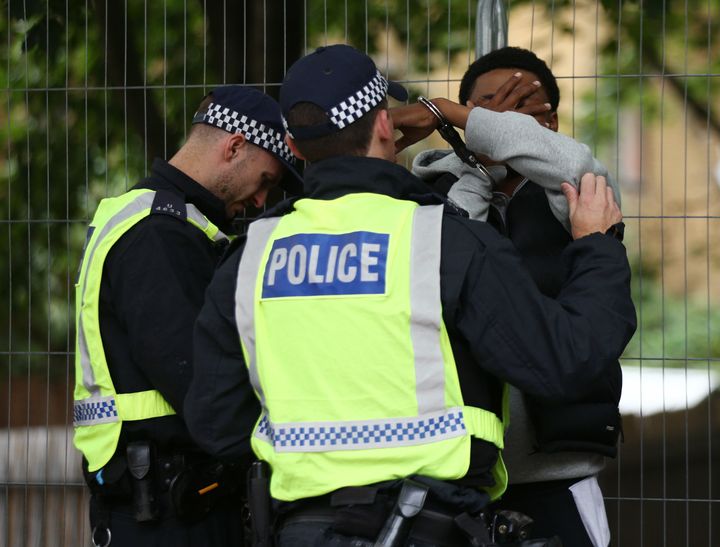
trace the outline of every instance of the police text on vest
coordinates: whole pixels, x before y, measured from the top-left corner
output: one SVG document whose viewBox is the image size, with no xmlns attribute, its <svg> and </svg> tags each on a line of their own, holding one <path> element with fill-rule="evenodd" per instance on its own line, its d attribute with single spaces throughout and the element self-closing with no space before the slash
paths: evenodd
<svg viewBox="0 0 720 547">
<path fill-rule="evenodd" d="M 385 290 L 385 279 L 389 234 L 362 231 L 343 234 L 302 233 L 274 241 L 264 270 L 262 298 L 301 296 L 369 294 L 383 294 Z"/>
</svg>

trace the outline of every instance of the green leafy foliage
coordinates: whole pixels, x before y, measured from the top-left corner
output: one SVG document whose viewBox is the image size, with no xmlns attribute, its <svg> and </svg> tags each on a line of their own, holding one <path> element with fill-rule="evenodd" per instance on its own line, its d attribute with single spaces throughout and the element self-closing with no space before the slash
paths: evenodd
<svg viewBox="0 0 720 547">
<path fill-rule="evenodd" d="M 0 136 L 0 252 L 7 266 L 0 268 L 0 351 L 14 372 L 13 363 L 55 367 L 65 376 L 68 355 L 73 349 L 73 284 L 86 224 L 100 198 L 123 191 L 145 174 L 153 156 L 169 156 L 181 142 L 194 107 L 208 89 L 222 83 L 252 83 L 276 95 L 285 68 L 308 47 L 340 39 L 373 53 L 383 49 L 392 36 L 404 49 L 404 59 L 387 59 L 391 74 L 407 69 L 422 73 L 446 66 L 453 57 L 473 49 L 475 0 L 366 1 L 247 2 L 55 2 L 8 0 L 0 24 L 2 37 Z M 687 96 L 688 107 L 714 121 L 716 114 L 708 106 L 711 97 L 717 96 L 720 79 L 703 75 L 720 71 L 719 40 L 713 40 L 720 19 L 720 0 L 602 1 L 603 16 L 615 30 L 601 46 L 601 73 L 618 76 L 599 79 L 597 91 L 583 103 L 585 133 L 579 133 L 591 143 L 605 143 L 617 135 L 617 111 L 625 105 L 642 104 L 647 118 L 657 114 L 660 102 L 643 94 L 654 74 L 665 74 L 668 87 Z M 680 356 L 685 349 L 673 336 L 684 336 L 684 323 L 675 329 L 678 303 L 666 296 L 659 312 L 656 304 L 663 294 L 656 282 L 648 278 L 638 296 L 643 303 L 643 355 L 664 351 Z M 703 325 L 696 326 L 695 313 L 688 313 L 688 353 L 718 355 L 717 341 L 702 347 Z M 554 16 L 573 5 L 572 0 L 511 0 L 511 9 L 532 2 Z M 638 338 L 627 354 L 640 352 Z M 654 340 L 664 332 L 661 346 Z"/>
</svg>

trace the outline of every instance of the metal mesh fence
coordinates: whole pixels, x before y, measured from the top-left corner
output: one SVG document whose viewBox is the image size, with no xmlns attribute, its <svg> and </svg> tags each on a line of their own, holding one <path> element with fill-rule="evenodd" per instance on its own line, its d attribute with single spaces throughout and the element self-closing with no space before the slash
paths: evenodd
<svg viewBox="0 0 720 547">
<path fill-rule="evenodd" d="M 0 545 L 88 545 L 87 498 L 69 426 L 74 370 L 73 286 L 85 228 L 100 198 L 120 193 L 146 174 L 153 156 L 168 157 L 182 141 L 196 104 L 209 89 L 224 82 L 254 85 L 276 96 L 284 71 L 298 56 L 320 44 L 346 42 L 371 53 L 382 71 L 407 85 L 413 94 L 456 99 L 461 75 L 475 56 L 475 1 L 465 0 L 364 0 L 125 1 L 99 0 L 92 2 L 9 0 L 3 3 L 0 108 L 0 257 L 0 486 Z M 620 180 L 639 329 L 624 356 L 624 443 L 601 477 L 615 546 L 720 546 L 720 471 L 720 281 L 720 39 L 720 0 L 512 0 L 508 2 L 509 44 L 532 49 L 552 67 L 561 87 L 560 130 L 587 144 Z M 435 138 L 414 146 L 400 158 L 407 165 L 419 150 L 445 145 Z"/>
</svg>

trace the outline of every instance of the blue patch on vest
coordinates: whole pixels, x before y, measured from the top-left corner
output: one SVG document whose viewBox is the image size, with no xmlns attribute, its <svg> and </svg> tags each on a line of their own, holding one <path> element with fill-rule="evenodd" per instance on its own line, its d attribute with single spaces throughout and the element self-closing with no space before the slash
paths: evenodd
<svg viewBox="0 0 720 547">
<path fill-rule="evenodd" d="M 265 267 L 262 298 L 333 295 L 384 294 L 389 234 L 360 231 L 344 234 L 326 234 L 306 233 L 275 240 Z"/>
</svg>

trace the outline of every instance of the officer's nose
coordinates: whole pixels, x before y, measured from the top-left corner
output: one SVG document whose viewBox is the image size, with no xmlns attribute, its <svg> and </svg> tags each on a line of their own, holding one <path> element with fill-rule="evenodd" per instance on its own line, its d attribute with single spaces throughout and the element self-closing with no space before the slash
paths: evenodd
<svg viewBox="0 0 720 547">
<path fill-rule="evenodd" d="M 259 190 L 253 195 L 252 200 L 254 207 L 259 208 L 263 207 L 267 199 L 268 193 L 268 188 L 264 188 Z"/>
</svg>

